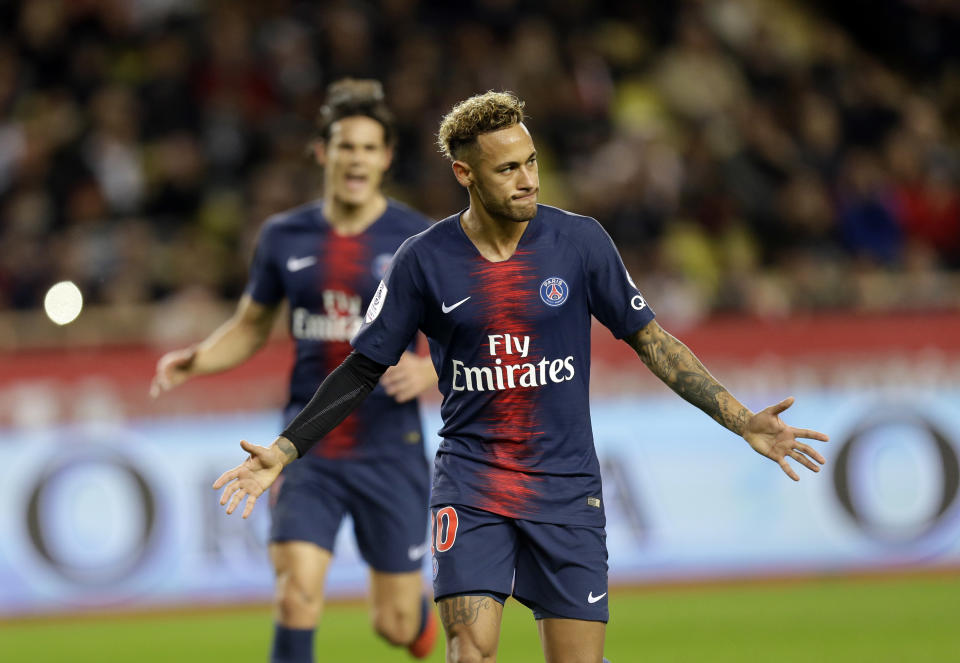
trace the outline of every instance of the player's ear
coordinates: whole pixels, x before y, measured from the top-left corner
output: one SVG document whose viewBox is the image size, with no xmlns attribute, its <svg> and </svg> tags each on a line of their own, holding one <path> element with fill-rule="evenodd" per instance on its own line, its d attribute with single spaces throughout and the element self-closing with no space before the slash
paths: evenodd
<svg viewBox="0 0 960 663">
<path fill-rule="evenodd" d="M 315 160 L 318 165 L 322 167 L 326 165 L 326 145 L 324 139 L 318 138 L 311 142 L 310 149 L 312 152 Z"/>
<path fill-rule="evenodd" d="M 460 185 L 466 188 L 472 185 L 474 179 L 471 167 L 467 162 L 460 160 L 455 160 L 452 164 L 452 168 L 455 176 Z"/>
</svg>

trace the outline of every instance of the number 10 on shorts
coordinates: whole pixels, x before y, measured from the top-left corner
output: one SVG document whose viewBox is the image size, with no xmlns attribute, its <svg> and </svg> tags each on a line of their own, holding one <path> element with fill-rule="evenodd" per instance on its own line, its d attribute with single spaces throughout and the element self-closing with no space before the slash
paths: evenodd
<svg viewBox="0 0 960 663">
<path fill-rule="evenodd" d="M 437 510 L 435 513 L 431 512 L 431 525 L 432 529 L 431 544 L 431 549 L 432 553 L 445 552 L 451 549 L 455 543 L 458 525 L 458 517 L 455 509 L 451 505 Z"/>
</svg>

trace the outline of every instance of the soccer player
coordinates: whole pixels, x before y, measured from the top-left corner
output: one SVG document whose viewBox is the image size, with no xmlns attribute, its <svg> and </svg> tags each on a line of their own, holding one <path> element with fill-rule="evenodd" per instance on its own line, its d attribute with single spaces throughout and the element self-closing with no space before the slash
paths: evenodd
<svg viewBox="0 0 960 663">
<path fill-rule="evenodd" d="M 729 393 L 682 343 L 661 328 L 647 302 L 626 271 L 612 240 L 595 220 L 539 204 L 536 149 L 523 121 L 523 103 L 511 94 L 490 92 L 460 102 L 442 121 L 438 139 L 458 181 L 469 192 L 469 207 L 403 243 L 365 315 L 365 323 L 353 341 L 354 352 L 329 376 L 308 405 L 269 447 L 240 443 L 252 456 L 214 482 L 231 514 L 245 497 L 244 517 L 285 466 L 301 456 L 355 406 L 399 356 L 419 328 L 427 335 L 443 396 L 441 442 L 435 461 L 432 498 L 434 589 L 447 639 L 447 661 L 495 661 L 503 603 L 509 594 L 532 609 L 548 663 L 601 663 L 607 613 L 607 556 L 601 480 L 591 431 L 588 395 L 591 314 L 632 347 L 646 366 L 677 393 L 743 439 L 757 452 L 775 461 L 791 479 L 799 479 L 787 457 L 815 472 L 824 457 L 799 438 L 827 441 L 823 433 L 788 426 L 778 416 L 793 403 L 792 397 L 754 413 Z"/>
<path fill-rule="evenodd" d="M 154 395 L 194 376 L 223 371 L 243 363 L 264 345 L 283 299 L 289 300 L 290 331 L 296 342 L 296 359 L 290 379 L 290 396 L 284 412 L 286 423 L 302 410 L 325 376 L 351 352 L 349 343 L 395 251 L 405 239 L 429 227 L 428 219 L 382 194 L 381 183 L 391 162 L 395 128 L 378 81 L 345 79 L 331 84 L 319 116 L 319 138 L 315 144 L 315 157 L 324 170 L 323 198 L 268 219 L 260 233 L 247 288 L 233 317 L 199 344 L 161 357 L 152 388 Z M 337 531 L 346 513 L 352 516 L 359 550 L 371 569 L 372 620 L 375 631 L 392 644 L 407 646 L 414 657 L 425 658 L 436 641 L 437 621 L 429 601 L 423 595 L 422 560 L 429 548 L 425 541 L 428 522 L 429 468 L 425 455 L 416 395 L 437 383 L 431 359 L 417 356 L 407 346 L 362 407 L 285 474 L 274 488 L 269 551 L 276 577 L 275 626 L 271 658 L 274 663 L 313 663 L 313 634 L 323 606 L 324 583 Z"/>
</svg>

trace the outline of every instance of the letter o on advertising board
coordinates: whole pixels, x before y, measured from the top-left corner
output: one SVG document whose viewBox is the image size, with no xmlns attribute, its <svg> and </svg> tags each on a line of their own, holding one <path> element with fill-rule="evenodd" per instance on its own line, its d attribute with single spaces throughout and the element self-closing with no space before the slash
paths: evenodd
<svg viewBox="0 0 960 663">
<path fill-rule="evenodd" d="M 91 446 L 82 448 L 62 458 L 55 459 L 51 467 L 37 477 L 30 490 L 25 516 L 29 543 L 40 558 L 63 579 L 76 585 L 93 585 L 104 586 L 121 582 L 132 574 L 148 557 L 156 523 L 156 498 L 145 476 L 129 459 L 105 447 Z M 72 540 L 65 524 L 70 518 L 62 513 L 72 506 L 70 500 L 61 496 L 73 477 L 86 471 L 108 476 L 126 487 L 122 492 L 124 512 L 130 516 L 124 536 L 114 537 L 113 550 L 93 556 L 84 552 L 82 542 Z"/>
<path fill-rule="evenodd" d="M 833 463 L 833 482 L 839 504 L 866 535 L 887 543 L 914 543 L 932 534 L 940 528 L 946 515 L 956 501 L 960 484 L 960 460 L 954 447 L 946 435 L 932 423 L 915 414 L 905 413 L 901 415 L 883 415 L 869 419 L 856 428 L 840 445 L 840 450 Z M 907 441 L 911 445 L 928 445 L 926 451 L 932 454 L 939 473 L 939 494 L 933 499 L 932 512 L 915 518 L 914 522 L 902 527 L 893 527 L 877 518 L 871 509 L 863 508 L 864 491 L 858 484 L 857 476 L 862 474 L 862 468 L 857 467 L 857 457 L 871 445 L 871 436 L 891 427 L 912 428 L 917 434 L 914 439 Z"/>
</svg>

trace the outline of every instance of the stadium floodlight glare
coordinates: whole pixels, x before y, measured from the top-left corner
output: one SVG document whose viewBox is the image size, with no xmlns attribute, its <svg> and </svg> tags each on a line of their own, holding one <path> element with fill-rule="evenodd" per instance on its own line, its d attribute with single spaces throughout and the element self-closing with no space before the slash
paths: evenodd
<svg viewBox="0 0 960 663">
<path fill-rule="evenodd" d="M 62 281 L 55 284 L 47 291 L 44 301 L 44 309 L 49 319 L 58 325 L 65 325 L 74 321 L 79 315 L 83 306 L 83 297 L 79 288 L 71 281 Z"/>
</svg>

